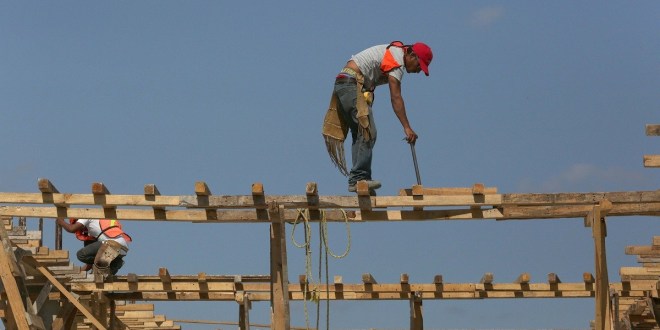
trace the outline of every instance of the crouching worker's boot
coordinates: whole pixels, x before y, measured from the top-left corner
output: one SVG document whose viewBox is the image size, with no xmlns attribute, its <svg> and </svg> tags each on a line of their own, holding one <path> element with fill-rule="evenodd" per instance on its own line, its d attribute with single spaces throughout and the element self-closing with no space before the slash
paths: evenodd
<svg viewBox="0 0 660 330">
<path fill-rule="evenodd" d="M 112 273 L 110 267 L 111 262 L 119 255 L 121 250 L 123 246 L 117 242 L 112 240 L 107 240 L 102 242 L 101 246 L 98 251 L 95 258 L 93 267 L 94 271 L 94 278 L 96 283 L 104 282 Z"/>
</svg>

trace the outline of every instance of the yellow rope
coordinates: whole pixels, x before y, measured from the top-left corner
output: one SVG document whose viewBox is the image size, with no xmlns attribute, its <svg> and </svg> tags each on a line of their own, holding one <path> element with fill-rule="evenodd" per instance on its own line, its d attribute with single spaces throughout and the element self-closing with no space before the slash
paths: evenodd
<svg viewBox="0 0 660 330">
<path fill-rule="evenodd" d="M 292 243 L 296 248 L 305 248 L 305 270 L 307 279 L 307 283 L 303 290 L 303 296 L 307 298 L 308 294 L 308 287 L 310 283 L 314 282 L 312 274 L 311 241 L 311 230 L 309 222 L 309 209 L 298 209 L 298 215 L 294 221 L 291 236 Z M 340 255 L 334 254 L 328 245 L 327 220 L 325 211 L 321 210 L 321 220 L 319 225 L 320 237 L 320 244 L 319 248 L 325 247 L 326 293 L 327 306 L 326 317 L 326 325 L 329 330 L 329 295 L 328 278 L 329 271 L 327 255 L 331 255 L 333 258 L 340 259 L 345 257 L 349 254 L 351 246 L 351 241 L 350 226 L 347 214 L 345 210 L 341 209 L 346 226 L 347 234 L 347 246 L 345 251 Z M 316 327 L 318 330 L 318 321 L 320 302 L 320 295 L 318 291 L 322 280 L 321 269 L 321 259 L 319 259 L 319 278 L 311 293 L 309 300 L 317 304 L 317 321 Z M 301 218 L 304 224 L 305 236 L 305 242 L 301 244 L 295 240 L 295 230 Z M 303 300 L 306 325 L 309 329 L 309 315 L 307 305 L 307 299 Z"/>
</svg>

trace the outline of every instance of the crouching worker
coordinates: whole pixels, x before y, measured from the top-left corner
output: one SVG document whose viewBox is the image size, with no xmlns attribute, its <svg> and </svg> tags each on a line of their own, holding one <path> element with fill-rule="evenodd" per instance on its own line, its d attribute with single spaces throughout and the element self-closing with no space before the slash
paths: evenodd
<svg viewBox="0 0 660 330">
<path fill-rule="evenodd" d="M 77 259 L 85 264 L 83 270 L 87 271 L 93 268 L 95 272 L 101 274 L 104 278 L 111 274 L 115 275 L 124 264 L 123 257 L 128 253 L 128 244 L 132 241 L 131 237 L 122 230 L 121 224 L 118 220 L 112 219 L 69 219 L 69 223 L 62 218 L 58 218 L 57 223 L 65 230 L 70 233 L 75 233 L 77 238 L 84 242 L 84 247 L 77 252 Z"/>
</svg>

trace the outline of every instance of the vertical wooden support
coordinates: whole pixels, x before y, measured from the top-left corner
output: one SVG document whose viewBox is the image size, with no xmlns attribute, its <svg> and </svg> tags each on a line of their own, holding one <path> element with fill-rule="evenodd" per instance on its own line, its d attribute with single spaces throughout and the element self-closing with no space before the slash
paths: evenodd
<svg viewBox="0 0 660 330">
<path fill-rule="evenodd" d="M 93 313 L 100 324 L 104 327 L 108 328 L 108 316 L 109 300 L 105 296 L 103 292 L 92 292 L 92 299 Z"/>
<path fill-rule="evenodd" d="M 110 313 L 109 315 L 108 328 L 112 330 L 113 329 L 117 329 L 117 324 L 116 307 L 116 303 L 114 299 L 109 299 Z"/>
<path fill-rule="evenodd" d="M 410 330 L 423 330 L 423 317 L 422 298 L 420 292 L 415 292 L 411 295 L 410 304 Z"/>
<path fill-rule="evenodd" d="M 611 306 L 609 296 L 609 281 L 608 277 L 605 238 L 606 236 L 606 226 L 604 214 L 601 214 L 601 206 L 597 205 L 589 212 L 587 222 L 591 224 L 593 237 L 595 245 L 595 311 L 595 329 L 600 330 L 611 329 Z"/>
<path fill-rule="evenodd" d="M 23 259 L 24 264 L 33 268 L 39 272 L 47 278 L 68 300 L 70 302 L 98 329 L 102 330 L 106 330 L 107 328 L 101 324 L 89 310 L 83 306 L 73 294 L 66 290 L 66 288 L 57 280 L 52 272 L 47 268 L 41 265 L 34 257 L 30 256 L 25 256 Z"/>
<path fill-rule="evenodd" d="M 249 311 L 251 308 L 249 296 L 246 292 L 241 291 L 236 293 L 237 294 L 236 298 L 239 305 L 239 320 L 238 325 L 240 330 L 249 330 L 250 328 L 249 315 Z"/>
<path fill-rule="evenodd" d="M 42 198 L 44 202 L 53 202 L 53 193 L 60 193 L 55 186 L 46 178 L 38 178 L 38 188 L 42 194 Z M 55 228 L 55 250 L 62 250 L 62 229 L 60 225 L 56 223 Z M 66 213 L 66 208 L 57 207 L 58 215 Z M 43 233 L 41 225 L 43 219 L 40 219 L 40 230 Z"/>
<path fill-rule="evenodd" d="M 290 330 L 290 325 L 288 281 L 288 273 L 285 232 L 285 224 L 283 220 L 284 206 L 279 206 L 276 202 L 269 205 L 268 213 L 271 222 L 270 229 L 270 251 L 271 273 L 271 326 L 273 330 Z"/>
<path fill-rule="evenodd" d="M 16 267 L 15 262 L 12 267 L 12 261 L 10 253 L 13 253 L 8 241 L 4 241 L 7 236 L 3 224 L 0 228 L 2 234 L 3 244 L 5 247 L 0 252 L 0 277 L 5 293 L 7 296 L 8 304 L 11 311 L 8 316 L 12 322 L 18 329 L 25 330 L 29 329 L 28 321 L 26 317 L 26 309 L 15 277 L 11 270 Z M 10 250 L 6 250 L 8 246 Z"/>
</svg>

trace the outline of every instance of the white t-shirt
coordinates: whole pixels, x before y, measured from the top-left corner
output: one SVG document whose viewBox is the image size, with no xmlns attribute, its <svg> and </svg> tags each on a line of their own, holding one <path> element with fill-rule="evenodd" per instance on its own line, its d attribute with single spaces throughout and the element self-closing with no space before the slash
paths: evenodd
<svg viewBox="0 0 660 330">
<path fill-rule="evenodd" d="M 78 219 L 76 222 L 84 225 L 87 229 L 88 235 L 94 237 L 98 237 L 98 241 L 113 240 L 119 243 L 127 249 L 128 249 L 128 243 L 123 236 L 124 235 L 114 238 L 108 237 L 105 233 L 101 235 L 101 231 L 100 223 L 98 219 Z M 126 252 L 122 250 L 121 254 L 125 256 Z"/>
<path fill-rule="evenodd" d="M 389 43 L 368 48 L 353 56 L 351 58 L 357 65 L 364 76 L 365 80 L 364 84 L 365 88 L 370 89 L 374 88 L 379 85 L 387 84 L 388 80 L 387 76 L 381 73 L 380 66 L 386 50 Z M 389 50 L 394 58 L 401 66 L 388 72 L 388 75 L 392 76 L 401 82 L 403 78 L 404 68 L 404 53 L 402 48 L 393 46 Z"/>
</svg>

